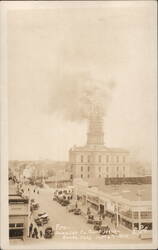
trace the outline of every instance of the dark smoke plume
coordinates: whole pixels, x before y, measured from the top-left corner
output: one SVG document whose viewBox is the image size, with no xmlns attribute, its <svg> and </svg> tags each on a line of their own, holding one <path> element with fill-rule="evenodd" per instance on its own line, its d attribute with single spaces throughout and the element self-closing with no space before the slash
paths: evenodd
<svg viewBox="0 0 158 250">
<path fill-rule="evenodd" d="M 93 107 L 97 107 L 104 117 L 106 114 L 108 105 L 110 98 L 111 100 L 112 91 L 115 85 L 114 82 L 107 82 L 103 80 L 95 79 L 92 77 L 90 77 L 88 73 L 80 73 L 78 74 L 64 74 L 64 76 L 53 85 L 53 93 L 51 99 L 51 111 L 57 113 L 62 114 L 63 118 L 71 121 L 78 121 L 82 120 L 87 119 Z"/>
</svg>

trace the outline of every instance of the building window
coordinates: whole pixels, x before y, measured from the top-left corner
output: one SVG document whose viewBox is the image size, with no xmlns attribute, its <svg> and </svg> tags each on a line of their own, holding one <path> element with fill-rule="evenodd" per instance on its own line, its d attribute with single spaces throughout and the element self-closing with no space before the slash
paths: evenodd
<svg viewBox="0 0 158 250">
<path fill-rule="evenodd" d="M 123 171 L 125 171 L 125 166 L 123 166 Z"/>
<path fill-rule="evenodd" d="M 100 154 L 98 158 L 99 162 L 103 161 L 102 160 L 102 158 Z"/>
<path fill-rule="evenodd" d="M 81 166 L 81 171 L 83 171 L 83 166 Z"/>
<path fill-rule="evenodd" d="M 90 162 L 90 155 L 88 155 L 88 162 Z"/>
<path fill-rule="evenodd" d="M 119 167 L 117 167 L 117 173 L 119 171 Z"/>
<path fill-rule="evenodd" d="M 17 225 L 13 223 L 11 223 L 10 222 L 9 227 L 15 227 Z"/>
<path fill-rule="evenodd" d="M 109 162 L 109 155 L 107 155 L 106 158 L 106 162 Z"/>
<path fill-rule="evenodd" d="M 119 156 L 116 156 L 116 161 L 119 162 Z"/>
<path fill-rule="evenodd" d="M 81 178 L 83 178 L 83 174 L 81 174 Z"/>
<path fill-rule="evenodd" d="M 24 227 L 24 224 L 22 223 L 18 223 L 17 222 L 16 227 Z"/>
<path fill-rule="evenodd" d="M 123 156 L 123 162 L 125 162 L 126 158 L 125 160 L 125 156 Z"/>
<path fill-rule="evenodd" d="M 90 171 L 90 167 L 88 166 L 87 170 L 88 168 L 88 173 Z"/>
<path fill-rule="evenodd" d="M 101 178 L 101 175 L 99 173 L 99 178 Z"/>
<path fill-rule="evenodd" d="M 101 167 L 98 168 L 100 173 L 101 170 Z"/>
<path fill-rule="evenodd" d="M 81 155 L 81 162 L 83 162 L 83 155 Z"/>
<path fill-rule="evenodd" d="M 108 172 L 109 168 L 110 167 L 106 167 L 106 171 Z"/>
<path fill-rule="evenodd" d="M 87 178 L 89 178 L 90 177 L 88 173 Z"/>
</svg>

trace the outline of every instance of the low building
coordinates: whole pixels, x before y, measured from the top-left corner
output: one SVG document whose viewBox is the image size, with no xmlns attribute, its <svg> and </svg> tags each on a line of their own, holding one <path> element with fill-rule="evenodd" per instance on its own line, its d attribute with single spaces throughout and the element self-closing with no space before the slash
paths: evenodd
<svg viewBox="0 0 158 250">
<path fill-rule="evenodd" d="M 89 187 L 87 182 L 79 179 L 74 182 L 74 187 L 75 199 L 80 201 L 81 206 L 87 209 L 90 208 L 93 213 L 105 215 L 108 217 L 115 217 L 117 224 L 120 224 L 132 230 L 134 229 L 139 229 L 143 226 L 149 227 L 147 228 L 152 230 L 152 213 L 151 190 L 151 185 L 134 185 L 106 186 L 104 189 L 100 190 L 96 187 Z"/>
<path fill-rule="evenodd" d="M 23 239 L 23 240 L 28 236 L 28 232 L 29 214 L 29 210 L 30 212 L 29 205 L 29 199 L 26 197 L 22 197 L 22 196 L 17 194 L 17 189 L 15 185 L 15 184 L 9 186 L 9 200 L 8 198 L 9 206 L 9 239 Z"/>
</svg>

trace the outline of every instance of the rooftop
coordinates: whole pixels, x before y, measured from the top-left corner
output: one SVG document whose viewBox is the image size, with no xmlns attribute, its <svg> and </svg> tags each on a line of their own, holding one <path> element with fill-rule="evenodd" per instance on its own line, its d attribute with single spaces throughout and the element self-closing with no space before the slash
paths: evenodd
<svg viewBox="0 0 158 250">
<path fill-rule="evenodd" d="M 124 199 L 131 201 L 151 201 L 152 193 L 152 188 L 151 184 L 145 184 L 139 185 L 131 184 L 133 185 L 128 184 L 124 184 L 120 185 L 114 185 L 112 186 L 108 185 L 100 187 L 97 188 L 105 193 L 108 193 L 109 195 L 116 196 L 120 196 Z"/>
<path fill-rule="evenodd" d="M 69 150 L 74 151 L 106 151 L 108 154 L 108 152 L 113 153 L 128 153 L 130 152 L 126 150 L 121 148 L 109 148 L 104 145 L 90 145 L 88 144 L 84 146 L 74 146 Z"/>
</svg>

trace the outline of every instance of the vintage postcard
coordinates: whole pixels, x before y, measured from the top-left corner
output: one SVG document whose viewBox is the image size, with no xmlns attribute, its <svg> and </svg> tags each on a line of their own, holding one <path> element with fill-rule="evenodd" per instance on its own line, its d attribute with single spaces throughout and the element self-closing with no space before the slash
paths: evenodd
<svg viewBox="0 0 158 250">
<path fill-rule="evenodd" d="M 157 233 L 158 224 L 157 219 L 157 137 L 156 133 L 157 105 L 157 52 L 156 1 L 14 1 L 1 1 L 1 63 L 0 67 L 1 75 L 1 249 L 146 249 L 154 249 L 158 248 Z"/>
</svg>

